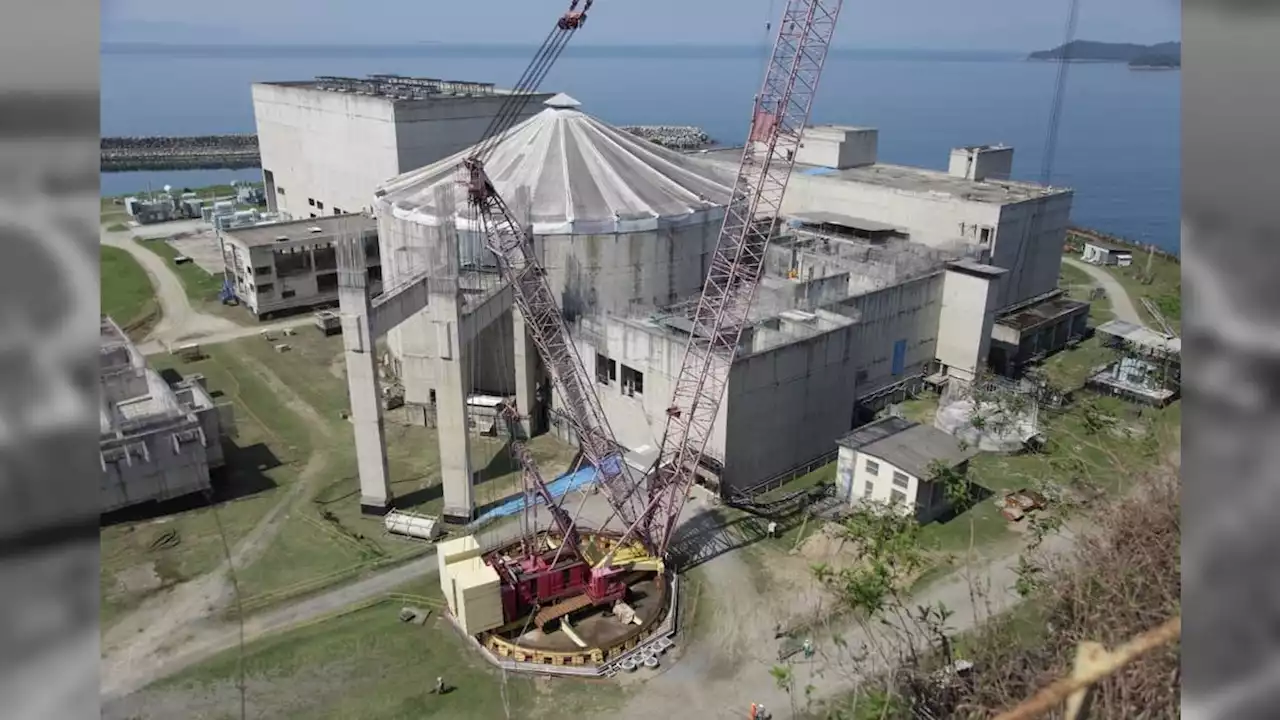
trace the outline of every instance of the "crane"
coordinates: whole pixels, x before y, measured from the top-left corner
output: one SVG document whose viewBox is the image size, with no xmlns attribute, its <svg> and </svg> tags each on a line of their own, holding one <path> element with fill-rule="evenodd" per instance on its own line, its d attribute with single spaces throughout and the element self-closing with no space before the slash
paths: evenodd
<svg viewBox="0 0 1280 720">
<path fill-rule="evenodd" d="M 462 161 L 460 182 L 465 186 L 467 202 L 487 247 L 495 256 L 502 279 L 511 287 L 515 304 L 547 370 L 586 460 L 595 468 L 598 482 L 615 515 L 627 526 L 633 525 L 643 510 L 643 498 L 625 470 L 622 447 L 617 443 L 591 381 L 569 335 L 567 325 L 526 230 L 499 193 L 485 170 L 485 161 L 513 126 L 571 37 L 584 25 L 593 0 L 571 0 L 569 8 L 559 19 L 470 154 Z M 554 600 L 569 598 L 536 614 L 539 625 L 582 606 L 583 593 L 592 605 L 622 598 L 628 589 L 621 575 L 626 568 L 598 564 L 601 557 L 613 558 L 616 545 L 604 549 L 597 543 L 584 543 L 574 521 L 554 500 L 521 438 L 512 432 L 512 454 L 520 464 L 526 488 L 526 513 L 531 512 L 534 497 L 545 502 L 561 535 L 559 545 L 544 552 L 527 530 L 524 554 L 515 567 L 503 564 L 504 578 L 520 600 L 509 615 L 522 615 L 524 610 L 540 608 Z M 519 409 L 508 403 L 502 414 L 510 428 L 519 417 Z M 545 582 L 547 574 L 560 573 L 556 582 Z M 585 565 L 592 565 L 590 572 L 583 572 Z M 632 555 L 644 559 L 646 552 Z"/>
<path fill-rule="evenodd" d="M 692 318 L 692 328 L 666 417 L 660 456 L 649 478 L 645 508 L 628 528 L 623 540 L 633 535 L 643 538 L 659 557 L 665 556 L 703 454 L 727 384 L 729 370 L 735 356 L 761 276 L 763 261 L 808 119 L 843 0 L 787 0 L 762 88 L 756 97 L 748 137 L 707 276 Z"/>
</svg>

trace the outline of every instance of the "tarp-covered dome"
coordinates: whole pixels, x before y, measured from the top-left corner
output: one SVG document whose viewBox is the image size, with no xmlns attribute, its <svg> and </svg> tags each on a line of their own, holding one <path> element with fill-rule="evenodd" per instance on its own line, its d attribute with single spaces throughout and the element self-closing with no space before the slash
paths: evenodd
<svg viewBox="0 0 1280 720">
<path fill-rule="evenodd" d="M 580 111 L 577 102 L 562 93 L 546 101 L 547 108 L 513 128 L 494 148 L 486 162 L 486 170 L 501 196 L 511 203 L 520 187 L 527 188 L 528 217 L 536 235 L 629 233 L 719 220 L 730 195 L 732 179 L 721 170 L 688 155 L 674 152 L 608 125 Z M 470 229 L 464 188 L 459 182 L 460 163 L 471 153 L 470 149 L 388 181 L 379 191 L 379 211 L 410 222 L 438 225 L 437 192 L 451 193 L 453 205 L 447 212 L 455 213 L 459 228 Z"/>
</svg>

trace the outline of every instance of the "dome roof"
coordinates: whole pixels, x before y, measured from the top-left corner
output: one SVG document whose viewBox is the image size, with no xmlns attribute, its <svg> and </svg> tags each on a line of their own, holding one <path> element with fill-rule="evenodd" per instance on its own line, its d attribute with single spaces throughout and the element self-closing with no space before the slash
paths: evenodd
<svg viewBox="0 0 1280 720">
<path fill-rule="evenodd" d="M 579 102 L 561 93 L 544 102 L 546 109 L 511 129 L 492 151 L 485 167 L 497 190 L 509 204 L 516 204 L 517 188 L 527 188 L 528 217 L 536 234 L 605 234 L 635 232 L 695 223 L 719 221 L 730 194 L 732 180 L 724 171 L 692 156 L 674 152 L 601 122 L 578 109 Z M 425 225 L 439 225 L 439 204 L 448 202 L 460 228 L 472 230 L 463 187 L 459 182 L 460 165 L 473 149 L 469 149 L 388 181 L 379 189 L 378 212 Z"/>
</svg>

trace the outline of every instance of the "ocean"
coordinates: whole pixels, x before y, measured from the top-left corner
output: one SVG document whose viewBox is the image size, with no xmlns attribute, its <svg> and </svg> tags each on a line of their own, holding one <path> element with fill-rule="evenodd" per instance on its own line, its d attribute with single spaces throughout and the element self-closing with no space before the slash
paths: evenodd
<svg viewBox="0 0 1280 720">
<path fill-rule="evenodd" d="M 886 162 L 945 169 L 950 147 L 1003 142 L 1015 148 L 1014 177 L 1039 180 L 1057 65 L 1026 61 L 1011 53 L 948 53 L 838 50 L 829 57 L 811 122 L 874 126 L 880 130 L 879 157 Z M 532 49 L 424 45 L 382 48 L 181 48 L 104 46 L 101 61 L 101 130 L 103 135 L 191 135 L 254 131 L 250 84 L 256 81 L 306 79 L 315 76 L 387 73 L 514 84 L 532 54 Z M 1177 252 L 1179 244 L 1180 158 L 1180 72 L 1134 72 L 1122 64 L 1076 63 L 1070 69 L 1051 184 L 1075 188 L 1073 222 Z M 572 46 L 543 83 L 545 90 L 565 92 L 581 101 L 583 110 L 613 124 L 676 124 L 701 126 L 719 143 L 739 144 L 747 131 L 753 96 L 762 78 L 765 59 L 763 48 L 608 48 Z M 102 173 L 102 193 L 119 194 L 164 186 L 191 187 L 260 177 L 257 170 Z"/>
</svg>

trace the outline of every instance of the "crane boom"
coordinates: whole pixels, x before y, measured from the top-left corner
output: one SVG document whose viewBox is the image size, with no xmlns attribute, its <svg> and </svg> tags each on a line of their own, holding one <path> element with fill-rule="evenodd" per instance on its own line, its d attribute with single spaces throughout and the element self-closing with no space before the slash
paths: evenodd
<svg viewBox="0 0 1280 720">
<path fill-rule="evenodd" d="M 643 501 L 625 471 L 622 454 L 569 333 L 554 294 L 533 249 L 531 240 L 496 190 L 485 170 L 485 160 L 521 115 L 522 111 L 576 30 L 584 24 L 593 0 L 587 0 L 579 11 L 579 0 L 572 0 L 568 11 L 562 15 L 471 153 L 462 163 L 468 202 L 479 224 L 488 249 L 496 255 L 503 279 L 510 284 L 518 310 L 547 369 L 586 459 L 595 467 L 613 511 L 626 525 L 632 525 L 643 508 Z M 518 455 L 528 480 L 541 482 L 530 454 Z"/>
<path fill-rule="evenodd" d="M 794 164 L 843 0 L 788 0 L 778 31 L 777 39 L 760 93 L 756 98 L 749 134 L 730 201 L 696 311 L 681 370 L 676 379 L 656 470 L 650 481 L 647 506 L 634 531 L 652 540 L 656 552 L 665 555 L 717 416 L 732 364 L 759 282 L 765 254 Z"/>
</svg>

